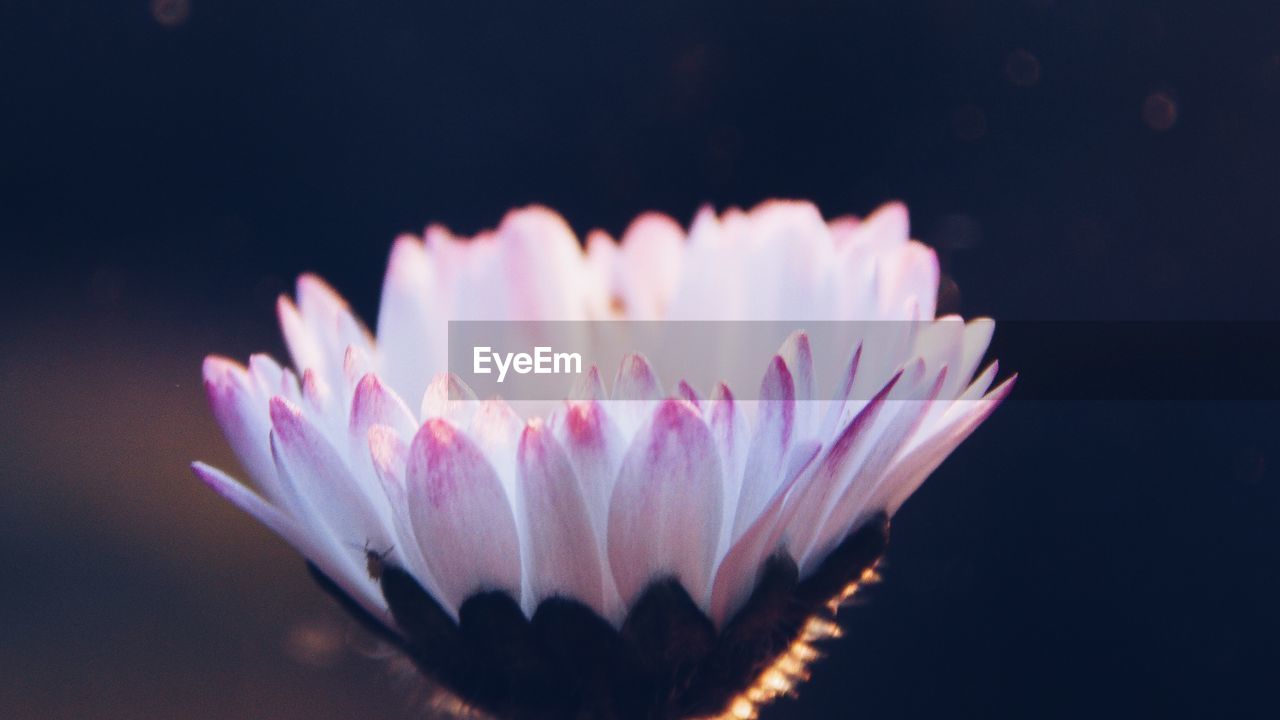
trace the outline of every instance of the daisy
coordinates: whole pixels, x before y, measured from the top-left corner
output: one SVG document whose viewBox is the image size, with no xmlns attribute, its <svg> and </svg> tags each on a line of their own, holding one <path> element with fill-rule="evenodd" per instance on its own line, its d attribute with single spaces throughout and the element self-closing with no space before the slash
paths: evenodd
<svg viewBox="0 0 1280 720">
<path fill-rule="evenodd" d="M 300 277 L 295 300 L 283 296 L 276 307 L 296 372 L 261 354 L 242 364 L 212 355 L 204 363 L 209 402 L 255 489 L 202 462 L 192 466 L 201 480 L 282 537 L 304 556 L 318 581 L 370 630 L 402 651 L 438 688 L 452 710 L 509 718 L 613 718 L 754 717 L 757 706 L 790 689 L 817 653 L 812 641 L 838 633 L 834 609 L 861 584 L 871 580 L 887 540 L 888 520 L 932 471 L 986 418 L 1011 389 L 1012 378 L 992 389 L 996 363 L 974 376 L 993 332 L 992 321 L 934 317 L 939 268 L 933 251 L 909 238 L 905 207 L 888 204 L 861 221 L 847 217 L 826 221 L 810 203 L 769 201 L 748 212 L 702 210 L 687 232 L 665 215 L 644 214 L 616 241 L 597 231 L 583 245 L 556 213 L 536 206 L 510 212 L 497 229 L 464 240 L 439 227 L 395 241 L 384 284 L 375 336 L 366 330 L 341 297 L 314 275 Z M 628 355 L 609 384 L 591 367 L 582 394 L 544 412 L 519 412 L 501 398 L 478 399 L 458 377 L 447 373 L 447 333 L 450 320 L 765 320 L 795 323 L 795 331 L 772 358 L 760 358 L 759 401 L 745 402 L 723 383 L 702 397 L 685 383 L 665 391 L 644 356 Z M 815 396 L 814 360 L 805 322 L 894 320 L 892 336 L 851 346 L 836 398 Z"/>
</svg>

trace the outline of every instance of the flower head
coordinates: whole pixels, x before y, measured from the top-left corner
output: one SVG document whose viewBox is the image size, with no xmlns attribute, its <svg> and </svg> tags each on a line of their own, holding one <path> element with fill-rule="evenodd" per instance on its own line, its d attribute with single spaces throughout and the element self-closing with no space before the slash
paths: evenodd
<svg viewBox="0 0 1280 720">
<path fill-rule="evenodd" d="M 864 220 L 824 218 L 808 203 L 773 201 L 746 212 L 700 213 L 688 231 L 660 214 L 639 217 L 618 243 L 597 232 L 582 246 L 560 216 L 537 206 L 511 212 L 497 230 L 461 240 L 438 228 L 396 241 L 388 267 L 375 339 L 329 286 L 307 274 L 298 281 L 296 300 L 280 298 L 278 315 L 298 373 L 256 354 L 245 367 L 219 356 L 206 359 L 204 379 L 216 417 L 257 489 L 199 462 L 193 467 L 201 479 L 299 549 L 322 582 L 348 609 L 466 703 L 505 717 L 561 717 L 588 710 L 602 717 L 751 716 L 754 705 L 786 689 L 814 653 L 807 642 L 833 631 L 828 615 L 853 586 L 870 578 L 883 547 L 888 517 L 1007 394 L 1011 380 L 991 390 L 996 364 L 974 377 L 993 330 L 990 320 L 934 319 L 939 270 L 932 250 L 909 239 L 905 208 L 889 204 Z M 796 329 L 773 358 L 763 357 L 759 401 L 741 401 L 723 384 L 703 398 L 686 383 L 667 391 L 642 355 L 627 356 L 609 389 L 592 367 L 584 394 L 541 415 L 524 416 L 500 398 L 477 399 L 458 377 L 445 372 L 447 322 L 459 320 L 770 320 L 794 322 Z M 850 347 L 841 392 L 831 399 L 815 396 L 813 351 L 803 325 L 818 320 L 901 320 L 901 333 L 875 346 Z"/>
</svg>

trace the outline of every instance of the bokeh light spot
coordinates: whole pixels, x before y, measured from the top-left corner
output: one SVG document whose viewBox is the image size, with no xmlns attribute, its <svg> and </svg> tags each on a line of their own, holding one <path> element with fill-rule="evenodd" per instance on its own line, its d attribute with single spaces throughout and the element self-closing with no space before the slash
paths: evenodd
<svg viewBox="0 0 1280 720">
<path fill-rule="evenodd" d="M 301 665 L 320 668 L 330 666 L 340 658 L 344 645 L 344 632 L 339 624 L 327 618 L 314 618 L 297 622 L 288 631 L 284 641 L 284 650 L 287 656 Z"/>
<path fill-rule="evenodd" d="M 151 0 L 151 13 L 154 20 L 159 24 L 166 27 L 176 27 L 185 23 L 189 18 L 191 9 L 189 0 Z"/>
<path fill-rule="evenodd" d="M 1005 65 L 1005 75 L 1013 85 L 1021 87 L 1032 87 L 1039 82 L 1041 74 L 1041 63 L 1035 55 L 1024 49 L 1018 49 L 1008 55 Z"/>
<path fill-rule="evenodd" d="M 1166 92 L 1153 92 L 1145 98 L 1142 109 L 1142 117 L 1145 124 L 1152 129 L 1158 131 L 1166 131 L 1172 128 L 1176 122 L 1178 111 L 1176 102 Z"/>
</svg>

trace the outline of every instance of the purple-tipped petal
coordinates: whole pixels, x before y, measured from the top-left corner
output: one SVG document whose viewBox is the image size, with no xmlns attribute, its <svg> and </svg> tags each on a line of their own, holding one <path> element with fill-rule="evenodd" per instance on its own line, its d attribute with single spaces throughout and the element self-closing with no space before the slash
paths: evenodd
<svg viewBox="0 0 1280 720">
<path fill-rule="evenodd" d="M 362 441 L 367 437 L 368 428 L 375 424 L 390 426 L 404 437 L 411 437 L 418 426 L 413 415 L 402 399 L 382 383 L 377 375 L 370 373 L 363 376 L 358 384 L 352 401 L 349 425 L 352 434 L 360 437 Z"/>
<path fill-rule="evenodd" d="M 677 386 L 677 396 L 690 404 L 701 411 L 701 403 L 697 392 L 686 380 L 681 380 Z"/>
<path fill-rule="evenodd" d="M 575 401 L 597 401 L 606 399 L 606 391 L 598 367 L 594 363 L 588 367 L 586 372 L 576 380 L 569 394 L 569 399 Z"/>
<path fill-rule="evenodd" d="M 656 402 L 663 398 L 663 390 L 660 382 L 649 363 L 642 355 L 632 353 L 625 356 L 621 362 L 613 387 L 611 409 L 614 418 L 624 435 L 632 436 L 647 419 L 653 411 Z"/>
<path fill-rule="evenodd" d="M 661 384 L 647 360 L 640 354 L 628 354 L 621 363 L 615 381 L 611 399 L 625 401 L 656 401 L 661 399 L 663 394 Z"/>
<path fill-rule="evenodd" d="M 894 468 L 882 484 L 880 490 L 881 497 L 872 500 L 883 504 L 892 515 L 920 485 L 977 427 L 981 425 L 1007 396 L 1018 378 L 1015 374 L 998 386 L 980 400 L 960 400 L 950 409 L 942 427 L 932 431 L 928 438 L 908 451 L 895 464 Z"/>
<path fill-rule="evenodd" d="M 600 549 L 605 550 L 606 528 L 610 501 L 624 450 L 623 442 L 619 431 L 606 412 L 603 404 L 596 402 L 577 402 L 569 404 L 557 428 L 557 434 L 576 475 L 580 479 L 583 493 Z"/>
<path fill-rule="evenodd" d="M 624 459 L 610 504 L 608 528 L 608 557 L 621 599 L 628 607 L 650 581 L 668 575 L 676 577 L 695 601 L 705 602 L 719 537 L 722 496 L 722 470 L 711 433 L 693 408 L 681 401 L 671 400 L 661 403 L 648 424 L 640 431 Z"/>
<path fill-rule="evenodd" d="M 274 468 L 271 461 L 267 437 L 270 427 L 266 412 L 266 399 L 258 396 L 245 369 L 229 359 L 210 355 L 205 359 L 203 367 L 204 384 L 209 403 L 218 422 L 241 462 L 258 482 L 269 481 L 274 478 Z M 264 488 L 271 495 L 270 488 Z"/>
<path fill-rule="evenodd" d="M 826 453 L 787 498 L 780 523 L 784 530 L 787 545 L 797 562 L 820 528 L 820 522 L 847 480 L 873 448 L 876 438 L 874 431 L 877 421 L 884 409 L 885 401 L 902 376 L 899 372 L 867 403 L 836 439 Z"/>
<path fill-rule="evenodd" d="M 524 509 L 529 519 L 529 545 L 530 611 L 543 599 L 559 595 L 575 598 L 601 613 L 605 613 L 602 563 L 596 538 L 577 476 L 564 451 L 548 429 L 540 423 L 534 422 L 526 426 L 521 436 L 518 461 L 519 486 Z"/>
<path fill-rule="evenodd" d="M 424 421 L 434 418 L 442 418 L 460 427 L 465 427 L 469 425 L 478 405 L 478 399 L 474 391 L 459 377 L 453 373 L 441 373 L 434 377 L 423 396 L 420 412 L 420 419 Z"/>
<path fill-rule="evenodd" d="M 743 479 L 737 505 L 731 539 L 736 539 L 754 520 L 774 493 L 782 479 L 795 429 L 795 389 L 792 375 L 782 356 L 774 356 L 762 382 L 755 430 L 747 456 Z"/>
<path fill-rule="evenodd" d="M 482 590 L 503 590 L 519 600 L 521 584 L 521 565 L 519 541 L 512 509 L 496 473 L 479 448 L 464 434 L 444 419 L 434 418 L 424 423 L 411 444 L 406 468 L 407 499 L 415 537 L 423 551 L 428 568 L 440 586 L 441 601 L 455 612 L 469 595 Z"/>
<path fill-rule="evenodd" d="M 717 447 L 723 468 L 723 507 L 721 533 L 718 549 L 721 553 L 727 549 L 734 529 L 734 520 L 741 491 L 751 437 L 747 422 L 730 389 L 723 383 L 719 383 L 714 392 L 705 415 Z"/>
<path fill-rule="evenodd" d="M 417 423 L 406 405 L 391 389 L 385 386 L 376 374 L 368 373 L 361 378 L 354 391 L 346 430 L 349 456 L 354 470 L 373 473 L 373 467 L 369 447 L 369 429 L 376 425 L 386 426 L 402 438 L 412 438 L 417 429 Z"/>
<path fill-rule="evenodd" d="M 338 541 L 356 549 L 368 545 L 385 545 L 389 543 L 389 533 L 384 520 L 389 512 L 385 498 L 363 483 L 350 470 L 346 462 L 321 431 L 306 418 L 300 409 L 278 395 L 270 400 L 270 415 L 272 423 L 271 445 L 277 473 L 292 492 L 288 508 L 320 521 Z"/>
<path fill-rule="evenodd" d="M 815 524 L 816 532 L 805 548 L 796 548 L 800 554 L 797 560 L 802 574 L 810 570 L 838 544 L 857 522 L 883 509 L 869 504 L 898 453 L 917 431 L 943 388 L 947 375 L 945 367 L 932 378 L 921 377 L 917 382 L 900 382 L 890 394 L 883 411 L 867 431 L 875 440 L 866 446 L 866 450 L 849 457 L 833 503 L 829 503 L 821 521 Z"/>
</svg>

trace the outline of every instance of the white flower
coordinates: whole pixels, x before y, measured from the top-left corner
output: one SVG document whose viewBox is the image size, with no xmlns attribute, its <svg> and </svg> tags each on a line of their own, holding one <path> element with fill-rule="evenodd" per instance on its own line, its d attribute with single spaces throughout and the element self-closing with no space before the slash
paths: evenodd
<svg viewBox="0 0 1280 720">
<path fill-rule="evenodd" d="M 466 240 L 438 228 L 395 242 L 384 286 L 375 340 L 339 296 L 314 275 L 299 278 L 296 302 L 281 298 L 278 313 L 299 376 L 262 354 L 251 357 L 247 368 L 220 357 L 207 358 L 203 374 L 214 413 L 258 491 L 201 462 L 193 466 L 202 480 L 280 535 L 392 636 L 411 635 L 401 609 L 389 605 L 378 564 L 397 569 L 425 589 L 451 619 L 478 591 L 504 591 L 530 617 L 548 597 L 573 598 L 619 628 L 653 580 L 672 577 L 720 631 L 752 594 L 765 561 L 781 549 L 794 561 L 803 582 L 848 535 L 875 518 L 889 516 L 1010 391 L 1011 380 L 990 391 L 995 364 L 973 379 L 994 328 L 990 320 L 934 319 L 939 267 L 931 249 L 909 239 L 905 207 L 889 204 L 861 222 L 848 217 L 826 222 L 810 203 L 772 201 L 747 212 L 699 213 L 688 233 L 667 217 L 650 214 L 636 219 L 619 244 L 600 233 L 589 235 L 585 251 L 559 215 L 537 206 L 511 212 L 497 229 Z M 771 320 L 803 322 L 818 320 L 909 320 L 894 347 L 862 348 L 850 360 L 844 399 L 813 398 L 813 363 L 806 334 L 797 331 L 772 360 L 761 357 L 760 403 L 742 403 L 724 386 L 703 400 L 684 387 L 667 397 L 643 357 L 631 357 L 619 371 L 610 393 L 596 380 L 595 399 L 569 402 L 544 417 L 523 418 L 501 399 L 467 400 L 457 378 L 446 375 L 446 324 L 450 320 Z"/>
</svg>

